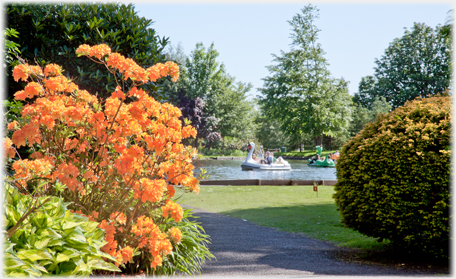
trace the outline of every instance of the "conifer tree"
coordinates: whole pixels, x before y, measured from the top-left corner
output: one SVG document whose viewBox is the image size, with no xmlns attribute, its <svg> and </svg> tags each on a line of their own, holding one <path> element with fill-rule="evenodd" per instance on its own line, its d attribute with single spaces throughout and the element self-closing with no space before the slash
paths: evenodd
<svg viewBox="0 0 456 279">
<path fill-rule="evenodd" d="M 319 31 L 314 22 L 319 18 L 318 10 L 315 6 L 309 5 L 303 8 L 300 13 L 296 14 L 290 22 L 292 31 L 290 36 L 292 40 L 290 52 L 281 51 L 281 56 L 273 55 L 275 64 L 267 67 L 271 75 L 263 79 L 265 85 L 259 89 L 262 94 L 260 98 L 260 103 L 265 114 L 269 117 L 277 119 L 281 124 L 284 130 L 294 139 L 301 139 L 305 137 L 315 138 L 315 144 L 321 144 L 322 135 L 334 137 L 346 132 L 351 116 L 351 98 L 348 93 L 347 83 L 342 79 L 334 79 L 327 68 L 329 64 L 324 57 L 324 52 L 317 40 Z"/>
</svg>

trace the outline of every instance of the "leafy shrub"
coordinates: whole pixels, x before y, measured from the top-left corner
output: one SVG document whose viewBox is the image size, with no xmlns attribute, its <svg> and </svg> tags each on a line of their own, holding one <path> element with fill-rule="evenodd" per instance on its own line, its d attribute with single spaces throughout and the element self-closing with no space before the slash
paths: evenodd
<svg viewBox="0 0 456 279">
<path fill-rule="evenodd" d="M 9 123 L 7 128 L 13 132 L 12 137 L 5 140 L 7 155 L 15 158 L 15 148 L 26 145 L 36 151 L 27 159 L 15 161 L 12 165 L 16 187 L 23 193 L 30 193 L 29 186 L 38 180 L 45 183 L 34 186 L 47 195 L 61 195 L 66 202 L 71 202 L 69 208 L 88 216 L 100 223 L 99 227 L 105 230 L 107 243 L 101 250 L 116 258 L 115 265 L 124 265 L 139 260 L 151 269 L 143 272 L 152 273 L 173 251 L 173 243 L 179 243 L 183 235 L 177 225 L 183 216 L 183 211 L 179 204 L 173 201 L 176 186 L 188 192 L 199 192 L 199 181 L 193 174 L 192 157 L 197 155 L 196 150 L 181 143 L 182 139 L 196 136 L 196 130 L 188 125 L 182 126 L 180 119 L 181 111 L 168 103 L 160 104 L 137 86 L 169 76 L 175 81 L 180 74 L 176 63 L 157 64 L 145 70 L 132 60 L 114 52 L 106 45 L 80 45 L 77 53 L 105 66 L 113 75 L 119 85 L 111 95 L 102 102 L 85 90 L 79 89 L 77 85 L 62 75 L 63 68 L 56 64 L 50 64 L 43 68 L 22 63 L 14 68 L 13 77 L 27 82 L 25 88 L 15 94 L 15 98 L 27 103 L 21 110 L 21 119 Z M 125 79 L 132 83 L 131 87 L 125 84 Z"/>
<path fill-rule="evenodd" d="M 104 66 L 96 63 L 88 64 L 84 57 L 78 57 L 75 53 L 76 48 L 82 44 L 109 44 L 113 50 L 129 58 L 134 58 L 137 63 L 145 68 L 166 60 L 163 51 L 168 41 L 167 38 L 160 38 L 151 26 L 154 21 L 138 16 L 133 4 L 109 3 L 80 3 L 76 4 L 64 3 L 31 4 L 27 3 L 11 3 L 6 6 L 8 28 L 13 28 L 20 34 L 16 37 L 11 37 L 11 41 L 20 45 L 21 57 L 31 64 L 36 62 L 44 68 L 44 64 L 55 63 L 63 67 L 66 76 L 72 78 L 81 88 L 105 98 L 116 88 L 116 80 L 111 76 L 106 74 Z M 159 92 L 161 86 L 145 84 L 145 89 L 157 97 L 163 94 Z M 14 93 L 22 88 L 9 77 L 9 92 L 8 96 L 12 97 Z M 157 83 L 163 83 L 164 79 Z"/>
<path fill-rule="evenodd" d="M 11 277 L 20 277 L 27 276 L 36 277 L 46 275 L 52 275 L 69 276 L 73 275 L 86 276 L 91 275 L 93 270 L 98 269 L 113 271 L 120 271 L 116 266 L 103 260 L 103 258 L 115 260 L 115 258 L 101 251 L 101 247 L 108 243 L 104 240 L 104 232 L 98 226 L 97 222 L 89 221 L 87 217 L 72 213 L 67 208 L 67 203 L 56 197 L 42 197 L 37 201 L 43 205 L 23 221 L 19 229 L 9 238 L 7 237 L 4 243 L 4 275 Z M 22 195 L 13 187 L 6 183 L 4 190 L 4 210 L 6 217 L 6 230 L 15 226 L 33 202 L 31 195 Z M 48 203 L 43 201 L 49 198 Z"/>
<path fill-rule="evenodd" d="M 337 164 L 338 180 L 334 197 L 342 217 L 341 222 L 347 226 L 369 236 L 388 239 L 397 246 L 413 251 L 420 251 L 444 257 L 448 256 L 450 159 L 451 155 L 450 144 L 451 98 L 439 96 L 411 101 L 387 115 L 382 115 L 374 122 L 368 123 L 364 129 L 344 146 Z"/>
</svg>

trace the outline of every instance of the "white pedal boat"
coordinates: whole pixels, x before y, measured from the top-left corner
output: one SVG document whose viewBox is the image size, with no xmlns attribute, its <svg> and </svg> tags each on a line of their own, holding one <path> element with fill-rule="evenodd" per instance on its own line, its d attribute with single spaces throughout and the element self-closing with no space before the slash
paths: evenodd
<svg viewBox="0 0 456 279">
<path fill-rule="evenodd" d="M 277 158 L 274 164 L 262 164 L 261 165 L 260 160 L 264 158 L 259 158 L 259 161 L 255 161 L 252 157 L 255 145 L 252 141 L 246 149 L 250 151 L 249 152 L 245 161 L 241 164 L 242 170 L 258 170 L 273 171 L 277 171 L 282 170 L 287 171 L 291 170 L 291 168 L 290 164 L 281 157 Z"/>
</svg>

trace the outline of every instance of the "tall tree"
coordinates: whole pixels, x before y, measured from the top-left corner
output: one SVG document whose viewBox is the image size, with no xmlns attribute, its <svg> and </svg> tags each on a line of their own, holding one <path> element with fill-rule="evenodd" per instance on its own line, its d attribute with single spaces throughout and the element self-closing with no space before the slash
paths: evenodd
<svg viewBox="0 0 456 279">
<path fill-rule="evenodd" d="M 195 49 L 191 52 L 189 57 L 187 57 L 185 70 L 182 74 L 182 78 L 180 83 L 190 98 L 201 97 L 208 105 L 213 102 L 214 96 L 225 88 L 230 86 L 232 81 L 227 77 L 225 67 L 223 63 L 220 64 L 217 60 L 219 53 L 215 48 L 213 43 L 206 49 L 202 43 L 197 43 Z"/>
<path fill-rule="evenodd" d="M 252 88 L 252 84 L 247 84 L 240 82 L 238 82 L 227 88 L 222 93 L 217 95 L 217 98 L 213 104 L 215 107 L 214 115 L 219 119 L 219 126 L 221 134 L 225 137 L 226 136 L 245 139 L 254 137 L 255 131 L 255 125 L 252 114 L 253 112 L 253 107 L 248 100 L 246 93 Z"/>
<path fill-rule="evenodd" d="M 212 126 L 215 130 L 215 126 L 224 138 L 226 136 L 238 138 L 250 138 L 254 136 L 254 122 L 251 117 L 252 107 L 247 99 L 247 93 L 252 87 L 251 83 L 236 82 L 235 78 L 231 76 L 226 72 L 224 64 L 217 61 L 219 54 L 212 43 L 207 49 L 202 43 L 198 43 L 195 48 L 186 59 L 185 67 L 182 67 L 181 77 L 174 89 L 170 87 L 170 90 L 183 90 L 190 100 L 194 100 L 198 97 L 202 99 L 205 103 L 204 112 L 207 117 L 213 116 L 218 124 Z M 213 121 L 207 123 L 215 123 Z"/>
<path fill-rule="evenodd" d="M 368 122 L 374 121 L 379 114 L 386 114 L 391 111 L 391 106 L 384 97 L 375 96 L 370 108 L 365 107 L 356 102 L 354 102 L 353 116 L 352 117 L 353 119 L 351 123 L 349 128 L 349 132 L 350 136 L 354 136 L 360 132 Z"/>
<path fill-rule="evenodd" d="M 443 30 L 448 29 L 448 26 L 444 27 L 438 26 L 434 29 L 422 23 L 415 23 L 411 30 L 406 30 L 403 36 L 394 40 L 385 51 L 384 55 L 375 61 L 376 65 L 373 77 L 367 77 L 361 81 L 360 86 L 360 92 L 355 95 L 360 104 L 369 108 L 374 100 L 376 96 L 385 98 L 392 105 L 393 109 L 403 105 L 406 101 L 414 99 L 419 96 L 423 97 L 443 93 L 450 87 L 452 74 L 451 66 L 452 48 L 452 38 Z M 361 87 L 364 81 L 364 88 Z"/>
<path fill-rule="evenodd" d="M 322 134 L 335 137 L 341 133 L 346 133 L 350 120 L 351 110 L 350 106 L 351 98 L 348 93 L 347 83 L 342 79 L 333 79 L 327 69 L 328 63 L 324 57 L 324 52 L 321 45 L 317 42 L 319 30 L 314 24 L 319 15 L 316 6 L 308 5 L 303 8 L 300 13 L 296 14 L 291 21 L 288 21 L 292 28 L 291 39 L 291 50 L 287 52 L 281 51 L 281 56 L 273 55 L 275 64 L 267 67 L 271 75 L 263 79 L 265 87 L 258 89 L 263 95 L 259 97 L 262 108 L 267 116 L 278 120 L 292 139 L 299 139 L 305 136 L 309 136 L 315 139 L 315 143 L 321 143 Z"/>
</svg>

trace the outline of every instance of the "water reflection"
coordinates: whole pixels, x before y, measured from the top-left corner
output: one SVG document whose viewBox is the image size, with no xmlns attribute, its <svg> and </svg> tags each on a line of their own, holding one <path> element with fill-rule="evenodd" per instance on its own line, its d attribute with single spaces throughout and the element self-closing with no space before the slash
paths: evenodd
<svg viewBox="0 0 456 279">
<path fill-rule="evenodd" d="M 194 162 L 195 168 L 195 173 L 199 173 L 201 168 L 206 168 L 209 180 L 245 179 L 266 179 L 270 180 L 277 179 L 283 180 L 288 179 L 315 180 L 337 180 L 336 169 L 334 168 L 322 168 L 308 167 L 307 160 L 287 160 L 293 169 L 290 171 L 244 171 L 240 168 L 243 161 L 239 160 L 200 160 Z"/>
</svg>

